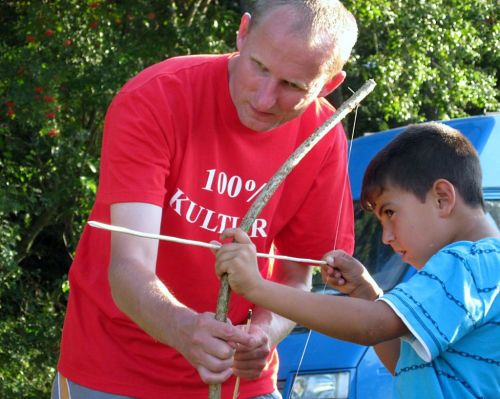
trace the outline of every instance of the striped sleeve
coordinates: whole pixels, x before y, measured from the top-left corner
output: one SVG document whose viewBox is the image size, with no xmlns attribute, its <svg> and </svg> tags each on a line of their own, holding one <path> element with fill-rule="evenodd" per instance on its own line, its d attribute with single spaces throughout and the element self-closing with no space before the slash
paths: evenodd
<svg viewBox="0 0 500 399">
<path fill-rule="evenodd" d="M 412 335 L 405 338 L 423 360 L 429 362 L 473 329 L 483 316 L 484 310 L 482 302 L 478 299 L 475 279 L 470 266 L 468 257 L 459 252 L 443 250 L 433 256 L 425 266 L 407 282 L 401 284 L 379 299 L 388 304 L 409 329 Z"/>
</svg>

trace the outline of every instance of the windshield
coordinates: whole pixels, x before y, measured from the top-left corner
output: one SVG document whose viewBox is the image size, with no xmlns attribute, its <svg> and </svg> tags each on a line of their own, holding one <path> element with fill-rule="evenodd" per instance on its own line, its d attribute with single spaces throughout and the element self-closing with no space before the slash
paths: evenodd
<svg viewBox="0 0 500 399">
<path fill-rule="evenodd" d="M 390 246 L 383 244 L 381 238 L 382 231 L 380 224 L 372 213 L 363 211 L 360 206 L 359 202 L 355 202 L 355 227 L 356 243 L 354 256 L 363 263 L 382 289 L 385 291 L 391 290 L 394 286 L 400 282 L 404 275 L 411 266 L 402 262 L 401 257 L 393 252 Z M 486 200 L 486 211 L 496 225 L 500 227 L 500 199 Z M 314 275 L 313 287 L 313 291 L 328 293 L 336 293 L 336 291 L 325 287 L 321 279 L 321 275 L 318 273 Z"/>
</svg>

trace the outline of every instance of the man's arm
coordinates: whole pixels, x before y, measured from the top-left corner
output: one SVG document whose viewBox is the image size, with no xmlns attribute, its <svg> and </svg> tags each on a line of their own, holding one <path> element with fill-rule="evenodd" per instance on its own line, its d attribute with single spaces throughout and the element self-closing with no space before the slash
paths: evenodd
<svg viewBox="0 0 500 399">
<path fill-rule="evenodd" d="M 237 350 L 235 357 L 234 370 L 235 374 L 247 379 L 254 379 L 259 377 L 266 363 L 267 358 L 274 347 L 289 334 L 295 325 L 294 322 L 264 308 L 260 307 L 256 307 L 253 314 L 250 332 L 255 338 L 255 345 L 251 347 L 240 345 Z M 312 274 L 311 268 L 291 261 L 283 261 L 275 264 L 274 276 L 274 280 L 281 284 L 287 285 L 298 289 L 310 291 Z"/>
<path fill-rule="evenodd" d="M 210 383 L 221 383 L 230 376 L 233 359 L 234 344 L 229 345 L 227 341 L 245 344 L 251 343 L 249 335 L 231 325 L 216 321 L 212 314 L 198 314 L 178 301 L 156 275 L 156 263 L 158 247 L 158 241 L 119 233 L 112 233 L 109 279 L 113 299 L 119 308 L 146 332 L 155 339 L 176 349 L 197 369 L 203 381 Z M 155 205 L 140 203 L 121 203 L 111 205 L 111 224 L 155 234 L 160 232 L 162 209 Z"/>
</svg>

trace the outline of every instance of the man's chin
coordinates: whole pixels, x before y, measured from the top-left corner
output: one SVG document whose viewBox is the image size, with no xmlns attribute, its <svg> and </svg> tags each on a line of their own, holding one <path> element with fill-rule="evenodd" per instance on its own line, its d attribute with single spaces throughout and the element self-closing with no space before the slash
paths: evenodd
<svg viewBox="0 0 500 399">
<path fill-rule="evenodd" d="M 242 120 L 241 123 L 246 127 L 249 129 L 259 133 L 264 133 L 272 130 L 280 126 L 281 125 L 280 121 L 265 121 L 257 120 L 253 118 L 249 118 L 246 120 Z"/>
</svg>

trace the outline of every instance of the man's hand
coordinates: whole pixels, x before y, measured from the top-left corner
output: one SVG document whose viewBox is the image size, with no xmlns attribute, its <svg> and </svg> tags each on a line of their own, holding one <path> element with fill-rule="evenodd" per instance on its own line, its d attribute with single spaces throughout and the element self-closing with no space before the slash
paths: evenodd
<svg viewBox="0 0 500 399">
<path fill-rule="evenodd" d="M 376 300 L 383 292 L 372 277 L 361 263 L 353 257 L 341 250 L 335 250 L 326 254 L 323 258 L 328 264 L 321 267 L 321 272 L 323 280 L 330 286 L 335 289 L 352 297 L 370 300 Z"/>
<path fill-rule="evenodd" d="M 228 323 L 224 323 L 216 320 L 213 313 L 204 313 L 202 314 L 192 314 L 190 320 L 181 324 L 178 337 L 175 344 L 176 348 L 197 370 L 204 383 L 211 384 L 215 384 L 222 383 L 232 375 L 235 358 L 235 351 L 237 347 L 254 348 L 257 340 L 242 329 Z"/>
<path fill-rule="evenodd" d="M 234 356 L 233 371 L 235 375 L 248 380 L 257 379 L 261 374 L 266 364 L 266 360 L 271 352 L 271 348 L 269 338 L 265 332 L 257 325 L 250 325 L 249 332 L 254 339 L 251 345 L 245 345 L 241 344 L 237 345 L 236 352 Z M 239 326 L 244 328 L 246 326 Z"/>
</svg>

